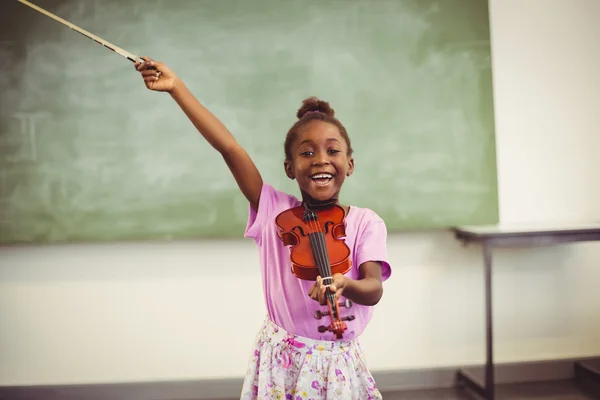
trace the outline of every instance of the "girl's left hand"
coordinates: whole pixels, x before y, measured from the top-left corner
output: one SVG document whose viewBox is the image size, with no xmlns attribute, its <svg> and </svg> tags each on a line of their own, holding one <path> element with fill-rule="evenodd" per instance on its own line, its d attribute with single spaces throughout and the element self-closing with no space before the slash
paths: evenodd
<svg viewBox="0 0 600 400">
<path fill-rule="evenodd" d="M 326 290 L 326 286 L 322 283 L 322 278 L 319 276 L 314 284 L 309 291 L 308 294 L 313 300 L 318 301 L 322 305 L 326 305 L 327 301 L 325 297 Z M 329 289 L 335 293 L 335 299 L 338 300 L 342 293 L 346 285 L 347 279 L 344 275 L 338 273 L 333 275 L 333 283 L 330 285 Z"/>
</svg>

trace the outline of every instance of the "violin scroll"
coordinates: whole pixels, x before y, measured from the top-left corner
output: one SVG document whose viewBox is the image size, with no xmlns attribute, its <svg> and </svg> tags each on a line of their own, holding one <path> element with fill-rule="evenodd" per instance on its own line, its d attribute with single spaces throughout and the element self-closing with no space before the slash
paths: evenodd
<svg viewBox="0 0 600 400">
<path fill-rule="evenodd" d="M 329 311 L 325 313 L 321 313 L 321 315 L 329 315 L 331 319 L 331 324 L 328 326 L 322 325 L 318 327 L 318 331 L 321 333 L 328 331 L 334 333 L 337 339 L 341 339 L 343 337 L 343 333 L 347 328 L 347 327 L 344 321 L 351 321 L 355 319 L 356 316 L 350 315 L 343 317 L 339 317 L 339 307 L 343 305 L 348 305 L 351 307 L 352 303 L 348 300 L 344 303 L 337 303 L 333 302 L 333 308 L 332 306 L 332 302 L 328 302 Z M 317 317 L 317 313 L 315 313 L 315 318 Z"/>
<path fill-rule="evenodd" d="M 329 331 L 335 334 L 336 338 L 340 339 L 343 337 L 342 334 L 347 328 L 346 324 L 338 321 L 334 321 L 330 326 L 320 325 L 317 330 L 321 333 Z M 341 317 L 341 321 L 350 321 L 356 318 L 353 316 Z"/>
</svg>

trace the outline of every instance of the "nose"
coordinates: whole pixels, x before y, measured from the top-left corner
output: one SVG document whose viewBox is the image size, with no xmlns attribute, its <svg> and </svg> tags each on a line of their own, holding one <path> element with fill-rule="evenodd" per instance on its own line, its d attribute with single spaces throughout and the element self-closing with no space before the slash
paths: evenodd
<svg viewBox="0 0 600 400">
<path fill-rule="evenodd" d="M 313 161 L 313 165 L 325 165 L 330 163 L 329 160 L 329 156 L 327 152 L 316 152 Z"/>
</svg>

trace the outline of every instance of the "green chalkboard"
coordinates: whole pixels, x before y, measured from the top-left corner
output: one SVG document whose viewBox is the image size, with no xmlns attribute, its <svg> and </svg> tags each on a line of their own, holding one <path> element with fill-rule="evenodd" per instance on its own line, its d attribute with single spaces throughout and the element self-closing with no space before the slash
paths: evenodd
<svg viewBox="0 0 600 400">
<path fill-rule="evenodd" d="M 223 121 L 253 157 L 266 181 L 281 189 L 297 193 L 296 183 L 287 179 L 283 171 L 283 140 L 303 99 L 313 95 L 329 101 L 350 134 L 355 152 L 356 170 L 342 191 L 343 203 L 372 208 L 386 220 L 389 230 L 442 228 L 458 224 L 484 224 L 497 222 L 498 211 L 488 3 L 482 0 L 340 0 L 336 1 L 224 0 L 134 0 L 38 1 L 34 3 L 133 53 L 150 56 L 171 66 L 203 103 Z M 146 90 L 132 63 L 49 18 L 17 2 L 11 2 L 0 29 L 0 239 L 1 243 L 148 240 L 168 238 L 242 237 L 249 208 L 220 156 L 207 144 L 168 95 Z"/>
</svg>

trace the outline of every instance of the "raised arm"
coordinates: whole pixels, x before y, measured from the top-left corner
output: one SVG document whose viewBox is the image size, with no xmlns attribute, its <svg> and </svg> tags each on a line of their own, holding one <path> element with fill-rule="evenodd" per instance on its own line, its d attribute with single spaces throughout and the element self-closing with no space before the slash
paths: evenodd
<svg viewBox="0 0 600 400">
<path fill-rule="evenodd" d="M 143 57 L 144 62 L 135 62 L 136 70 L 140 71 L 147 88 L 156 91 L 168 92 L 180 107 L 207 142 L 221 154 L 234 177 L 240 189 L 253 208 L 257 211 L 263 182 L 260 174 L 256 166 L 246 151 L 237 141 L 222 122 L 200 103 L 184 84 L 165 64 Z"/>
</svg>

